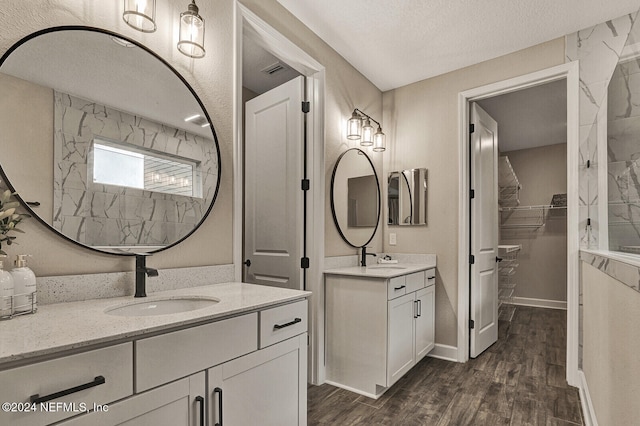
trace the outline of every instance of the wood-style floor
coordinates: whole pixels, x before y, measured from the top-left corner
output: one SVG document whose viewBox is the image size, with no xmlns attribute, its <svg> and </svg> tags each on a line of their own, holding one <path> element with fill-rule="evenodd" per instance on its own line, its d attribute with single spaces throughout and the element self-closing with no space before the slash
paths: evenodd
<svg viewBox="0 0 640 426">
<path fill-rule="evenodd" d="M 499 340 L 479 357 L 463 364 L 426 357 L 376 401 L 330 385 L 310 386 L 308 390 L 308 425 L 315 425 L 492 425 L 518 425 L 572 426 L 583 425 L 578 390 L 567 385 L 565 380 L 566 336 L 566 311 L 525 307 L 517 307 L 511 322 L 501 321 L 499 325 Z"/>
</svg>

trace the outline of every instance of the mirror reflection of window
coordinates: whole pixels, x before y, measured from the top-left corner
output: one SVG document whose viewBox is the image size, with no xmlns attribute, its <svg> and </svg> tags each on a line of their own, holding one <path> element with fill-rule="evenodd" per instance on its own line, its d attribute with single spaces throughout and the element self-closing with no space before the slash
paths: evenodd
<svg viewBox="0 0 640 426">
<path fill-rule="evenodd" d="M 93 146 L 93 167 L 91 171 L 93 175 L 93 183 L 122 186 L 150 191 L 187 196 L 195 196 L 200 192 L 194 189 L 194 177 L 197 170 L 197 163 L 186 159 L 175 158 L 155 152 L 144 152 L 135 148 L 113 143 L 97 139 Z"/>
</svg>

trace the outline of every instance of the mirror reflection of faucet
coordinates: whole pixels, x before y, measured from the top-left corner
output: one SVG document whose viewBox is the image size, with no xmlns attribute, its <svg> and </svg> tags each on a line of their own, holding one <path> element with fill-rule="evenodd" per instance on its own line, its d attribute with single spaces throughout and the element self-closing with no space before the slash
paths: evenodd
<svg viewBox="0 0 640 426">
<path fill-rule="evenodd" d="M 366 248 L 367 250 L 366 246 L 362 246 L 361 249 L 361 266 L 365 267 L 367 266 L 366 261 L 366 257 L 368 256 L 372 256 L 376 257 L 377 255 L 374 253 L 367 253 Z"/>
<path fill-rule="evenodd" d="M 146 266 L 146 258 L 150 254 L 136 254 L 136 265 L 135 274 L 136 278 L 135 283 L 135 293 L 134 297 L 146 297 L 146 277 L 158 277 L 158 270 Z"/>
</svg>

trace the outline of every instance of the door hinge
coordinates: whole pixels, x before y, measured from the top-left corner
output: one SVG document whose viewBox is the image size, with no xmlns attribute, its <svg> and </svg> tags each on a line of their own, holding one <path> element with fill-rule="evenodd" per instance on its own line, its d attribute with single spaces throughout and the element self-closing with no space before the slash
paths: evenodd
<svg viewBox="0 0 640 426">
<path fill-rule="evenodd" d="M 470 192 L 470 198 L 473 199 L 475 198 L 475 190 L 471 189 Z"/>
<path fill-rule="evenodd" d="M 469 263 L 471 264 L 475 264 L 475 257 L 474 255 L 470 255 L 469 259 Z"/>
<path fill-rule="evenodd" d="M 469 133 L 474 133 L 475 129 L 475 124 L 470 124 L 469 131 Z"/>
<path fill-rule="evenodd" d="M 301 260 L 301 268 L 303 269 L 307 269 L 309 268 L 309 264 L 310 262 L 308 257 L 302 257 Z"/>
<path fill-rule="evenodd" d="M 470 329 L 474 329 L 475 328 L 475 324 L 474 320 L 471 320 L 470 319 L 469 324 Z"/>
<path fill-rule="evenodd" d="M 303 101 L 302 104 L 302 112 L 305 113 L 309 113 L 310 111 L 310 102 L 306 101 Z"/>
<path fill-rule="evenodd" d="M 310 180 L 308 179 L 303 179 L 301 182 L 301 189 L 304 191 L 306 191 L 310 189 Z"/>
</svg>

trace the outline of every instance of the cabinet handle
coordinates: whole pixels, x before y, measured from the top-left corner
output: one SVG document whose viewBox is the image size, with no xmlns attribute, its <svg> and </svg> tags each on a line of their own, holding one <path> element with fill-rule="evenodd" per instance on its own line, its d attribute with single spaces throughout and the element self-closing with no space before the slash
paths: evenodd
<svg viewBox="0 0 640 426">
<path fill-rule="evenodd" d="M 435 276 L 432 276 L 428 277 L 428 281 L 429 280 L 435 279 Z"/>
<path fill-rule="evenodd" d="M 418 318 L 418 301 L 416 301 L 418 300 L 414 301 L 414 319 L 417 318 Z"/>
<path fill-rule="evenodd" d="M 96 376 L 92 382 L 87 383 L 54 393 L 41 397 L 37 394 L 32 395 L 30 398 L 31 403 L 39 404 L 45 402 L 65 396 L 100 385 L 105 383 L 105 378 L 102 376 Z"/>
<path fill-rule="evenodd" d="M 201 426 L 205 426 L 205 406 L 204 399 L 202 396 L 199 396 L 195 397 L 195 402 L 199 403 L 200 425 Z"/>
<path fill-rule="evenodd" d="M 402 289 L 406 287 L 406 285 L 402 285 L 398 287 L 394 287 L 394 290 L 397 291 Z"/>
<path fill-rule="evenodd" d="M 274 325 L 274 329 L 276 330 L 288 327 L 296 324 L 302 322 L 302 319 L 300 318 L 296 318 L 292 321 L 284 324 L 276 324 Z"/>
<path fill-rule="evenodd" d="M 223 426 L 223 400 L 222 389 L 218 387 L 217 387 L 215 388 L 214 389 L 214 394 L 218 394 L 219 417 L 219 422 L 215 423 L 215 425 L 213 426 Z"/>
<path fill-rule="evenodd" d="M 417 300 L 418 306 L 418 317 L 421 317 L 421 299 L 419 299 Z"/>
</svg>

